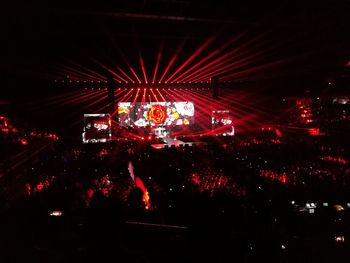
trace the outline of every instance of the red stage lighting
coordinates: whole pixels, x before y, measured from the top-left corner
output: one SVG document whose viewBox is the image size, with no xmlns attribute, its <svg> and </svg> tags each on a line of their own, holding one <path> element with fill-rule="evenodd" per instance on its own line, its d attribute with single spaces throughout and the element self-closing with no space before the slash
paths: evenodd
<svg viewBox="0 0 350 263">
<path fill-rule="evenodd" d="M 203 43 L 188 59 L 166 80 L 169 81 L 175 76 L 184 68 L 200 54 L 204 50 L 213 42 L 217 35 L 213 35 L 215 36 L 212 36 Z"/>
<path fill-rule="evenodd" d="M 162 55 L 163 47 L 163 42 L 160 46 L 159 51 L 157 57 L 156 63 L 153 75 L 152 84 L 156 83 L 155 82 L 158 69 L 159 65 Z"/>
<path fill-rule="evenodd" d="M 177 59 L 178 55 L 183 47 L 185 42 L 184 40 L 183 42 L 181 42 L 172 58 L 170 60 L 167 66 L 160 79 L 159 80 L 159 84 L 160 84 L 167 73 L 175 61 Z"/>
</svg>

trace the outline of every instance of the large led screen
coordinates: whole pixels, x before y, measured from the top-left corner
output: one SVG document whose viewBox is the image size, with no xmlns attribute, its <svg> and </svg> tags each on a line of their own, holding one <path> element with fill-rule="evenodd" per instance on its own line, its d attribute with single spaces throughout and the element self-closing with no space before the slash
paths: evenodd
<svg viewBox="0 0 350 263">
<path fill-rule="evenodd" d="M 137 127 L 154 126 L 188 125 L 193 124 L 195 111 L 194 106 L 192 102 L 148 102 L 144 103 L 118 102 L 118 113 L 119 121 L 120 125 L 125 126 L 135 126 Z"/>
</svg>

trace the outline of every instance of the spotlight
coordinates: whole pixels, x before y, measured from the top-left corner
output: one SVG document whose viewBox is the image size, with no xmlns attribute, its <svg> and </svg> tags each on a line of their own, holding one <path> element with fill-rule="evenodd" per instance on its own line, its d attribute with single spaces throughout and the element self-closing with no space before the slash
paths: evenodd
<svg viewBox="0 0 350 263">
<path fill-rule="evenodd" d="M 54 216 L 57 217 L 62 216 L 63 212 L 58 210 L 52 210 L 54 211 L 50 211 L 49 214 L 50 216 Z"/>
<path fill-rule="evenodd" d="M 338 235 L 340 236 L 335 236 L 335 241 L 338 242 L 342 242 L 342 244 L 345 240 L 344 236 L 342 235 Z"/>
</svg>

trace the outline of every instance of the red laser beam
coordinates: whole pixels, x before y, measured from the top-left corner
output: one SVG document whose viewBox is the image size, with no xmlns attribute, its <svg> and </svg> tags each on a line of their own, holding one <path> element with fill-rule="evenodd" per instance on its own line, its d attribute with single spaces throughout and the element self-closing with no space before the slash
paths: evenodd
<svg viewBox="0 0 350 263">
<path fill-rule="evenodd" d="M 141 53 L 139 49 L 138 51 L 139 55 L 139 60 L 141 67 L 144 78 L 145 84 L 148 84 L 148 81 L 145 68 L 143 58 Z"/>
<path fill-rule="evenodd" d="M 165 69 L 161 77 L 158 82 L 159 84 L 163 82 L 162 81 L 165 76 L 168 72 L 170 68 L 174 63 L 183 47 L 185 43 L 185 41 L 182 41 L 177 48 L 174 55 L 173 55 Z"/>
<path fill-rule="evenodd" d="M 160 61 L 162 57 L 163 47 L 163 43 L 161 43 L 160 46 L 157 56 L 156 63 L 154 71 L 152 80 L 152 84 L 156 83 L 155 82 L 158 69 Z"/>
<path fill-rule="evenodd" d="M 244 34 L 241 34 L 236 37 L 232 39 L 214 51 L 207 56 L 202 59 L 194 65 L 181 74 L 176 78 L 173 80 L 174 82 L 181 81 L 182 76 L 183 77 L 190 72 L 197 68 L 204 63 L 218 54 L 225 49 L 230 46 L 238 40 Z"/>
<path fill-rule="evenodd" d="M 168 82 L 177 74 L 190 63 L 194 59 L 201 53 L 216 39 L 217 35 L 215 35 L 211 37 L 206 41 L 190 56 L 175 72 L 165 81 L 166 83 Z"/>
</svg>

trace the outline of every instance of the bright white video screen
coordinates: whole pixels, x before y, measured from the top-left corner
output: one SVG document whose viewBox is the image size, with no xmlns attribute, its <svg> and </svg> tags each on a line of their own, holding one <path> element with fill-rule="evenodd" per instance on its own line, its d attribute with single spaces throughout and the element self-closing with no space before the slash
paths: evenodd
<svg viewBox="0 0 350 263">
<path fill-rule="evenodd" d="M 189 125 L 193 124 L 195 111 L 194 104 L 191 102 L 184 101 L 182 102 L 148 102 L 144 103 L 118 102 L 118 117 L 120 125 L 125 126 L 139 127 L 154 126 L 161 126 L 184 125 Z"/>
<path fill-rule="evenodd" d="M 82 136 L 83 138 L 83 143 L 102 143 L 110 141 L 111 139 L 112 134 L 111 129 L 111 122 L 110 115 L 108 114 L 84 114 L 84 127 Z"/>
<path fill-rule="evenodd" d="M 226 135 L 230 136 L 234 135 L 234 126 L 233 122 L 232 117 L 229 110 L 215 110 L 217 111 L 212 111 L 212 129 L 217 131 L 219 135 Z"/>
</svg>

